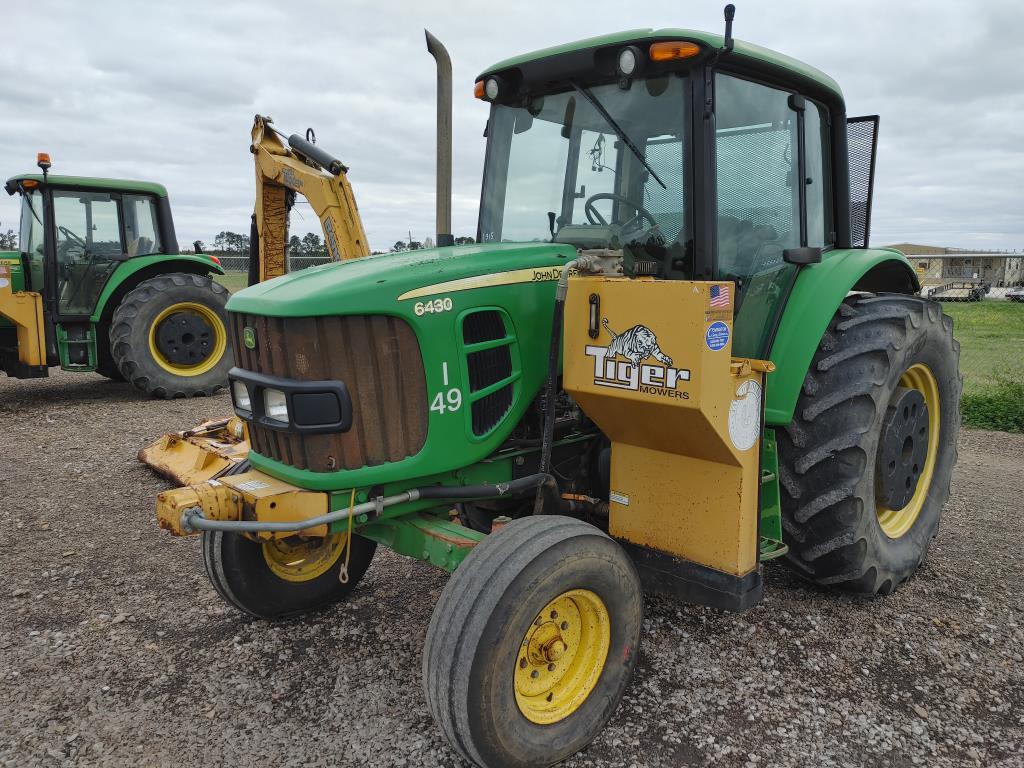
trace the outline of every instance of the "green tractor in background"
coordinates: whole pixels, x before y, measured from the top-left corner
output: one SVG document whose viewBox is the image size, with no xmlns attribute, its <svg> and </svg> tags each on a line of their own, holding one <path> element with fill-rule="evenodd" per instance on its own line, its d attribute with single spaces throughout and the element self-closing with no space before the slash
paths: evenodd
<svg viewBox="0 0 1024 768">
<path fill-rule="evenodd" d="M 526 54 L 489 67 L 475 82 L 475 95 L 490 105 L 477 245 L 452 246 L 450 219 L 450 61 L 428 32 L 428 47 L 439 63 L 437 248 L 333 263 L 249 287 L 228 302 L 236 365 L 229 373 L 233 405 L 252 447 L 247 459 L 212 480 L 161 493 L 156 504 L 159 524 L 176 535 L 200 534 L 205 571 L 222 599 L 246 614 L 273 620 L 344 600 L 364 575 L 379 544 L 452 572 L 427 629 L 422 672 L 428 708 L 451 746 L 480 766 L 546 766 L 586 746 L 612 716 L 636 666 L 645 589 L 728 610 L 743 611 L 762 598 L 762 562 L 779 557 L 812 582 L 867 595 L 890 593 L 915 573 L 936 533 L 956 457 L 961 383 L 952 324 L 937 303 L 921 298 L 915 272 L 900 252 L 867 247 L 877 118 L 848 119 L 840 87 L 827 75 L 787 56 L 732 39 L 729 5 L 725 36 L 684 29 L 630 30 Z M 324 178 L 344 165 L 322 153 Z"/>
<path fill-rule="evenodd" d="M 6 192 L 21 195 L 20 252 L 0 254 L 0 371 L 17 378 L 46 377 L 51 366 L 78 372 L 95 371 L 113 380 L 125 380 L 149 395 L 164 398 L 211 394 L 224 385 L 231 358 L 225 306 L 229 292 L 211 278 L 224 272 L 214 256 L 179 254 L 166 188 L 156 183 L 49 175 L 50 157 L 42 152 L 37 160 L 43 174 L 19 175 L 6 180 Z"/>
</svg>

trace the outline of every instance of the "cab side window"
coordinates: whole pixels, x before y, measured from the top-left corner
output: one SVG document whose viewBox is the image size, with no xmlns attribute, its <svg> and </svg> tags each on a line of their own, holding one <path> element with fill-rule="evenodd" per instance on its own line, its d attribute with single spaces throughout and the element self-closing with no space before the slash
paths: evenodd
<svg viewBox="0 0 1024 768">
<path fill-rule="evenodd" d="M 831 212 L 831 170 L 829 160 L 828 114 L 824 107 L 807 100 L 804 116 L 807 219 L 807 246 L 827 247 L 835 243 Z"/>
<path fill-rule="evenodd" d="M 804 246 L 824 247 L 833 244 L 828 132 L 828 111 L 809 99 L 794 97 L 792 92 L 720 73 L 715 76 L 716 156 L 718 212 L 717 231 L 717 278 L 736 282 L 733 353 L 737 355 L 758 358 L 768 356 L 774 328 L 798 269 L 783 259 L 784 250 Z M 803 142 L 803 166 L 801 170 L 801 130 Z"/>
<path fill-rule="evenodd" d="M 125 234 L 127 246 L 127 254 L 129 258 L 151 254 L 162 253 L 162 244 L 158 235 L 156 203 L 154 199 L 147 195 L 124 195 L 123 200 L 125 219 Z"/>
<path fill-rule="evenodd" d="M 721 274 L 748 275 L 768 267 L 761 258 L 769 255 L 773 263 L 782 249 L 799 246 L 799 193 L 794 181 L 797 174 L 797 115 L 789 107 L 789 92 L 719 73 L 715 81 L 719 267 Z"/>
</svg>

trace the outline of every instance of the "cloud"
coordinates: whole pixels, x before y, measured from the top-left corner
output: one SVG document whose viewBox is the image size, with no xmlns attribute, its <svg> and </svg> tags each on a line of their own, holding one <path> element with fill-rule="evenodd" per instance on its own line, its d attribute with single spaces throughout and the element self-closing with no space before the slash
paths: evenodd
<svg viewBox="0 0 1024 768">
<path fill-rule="evenodd" d="M 422 28 L 429 27 L 451 50 L 455 71 L 454 233 L 475 234 L 487 108 L 470 96 L 474 77 L 491 63 L 522 52 L 640 25 L 721 29 L 721 2 L 654 2 L 642 4 L 522 2 L 488 7 L 469 2 L 210 2 L 138 3 L 110 0 L 37 0 L 4 8 L 5 43 L 0 49 L 0 106 L 6 139 L 0 144 L 0 176 L 33 170 L 36 151 L 50 151 L 57 173 L 153 179 L 170 190 L 180 242 L 209 241 L 221 230 L 247 231 L 252 202 L 252 168 L 248 133 L 254 113 L 271 114 L 282 131 L 301 133 L 313 125 L 321 146 L 346 161 L 372 246 L 384 249 L 410 231 L 419 240 L 434 230 L 434 68 L 424 46 Z M 737 36 L 787 53 L 825 70 L 843 86 L 850 114 L 882 114 L 872 241 L 911 241 L 968 247 L 1024 248 L 1024 222 L 1017 197 L 1024 157 L 1024 83 L 1018 76 L 1016 45 L 1024 26 L 1016 3 L 878 2 L 835 4 L 805 0 L 787 3 L 740 3 L 735 26 Z M 2 196 L 0 214 L 4 227 L 17 225 L 17 202 Z M 298 208 L 292 230 L 316 229 L 315 216 Z"/>
</svg>

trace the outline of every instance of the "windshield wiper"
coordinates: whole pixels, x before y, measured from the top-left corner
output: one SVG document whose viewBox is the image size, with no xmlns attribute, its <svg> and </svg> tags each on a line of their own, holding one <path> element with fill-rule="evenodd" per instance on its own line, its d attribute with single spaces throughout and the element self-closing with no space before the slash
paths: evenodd
<svg viewBox="0 0 1024 768">
<path fill-rule="evenodd" d="M 642 163 L 646 169 L 663 188 L 667 190 L 667 186 L 658 176 L 639 149 L 614 120 L 604 107 L 588 90 L 581 87 L 571 80 L 570 85 L 589 102 L 606 121 L 616 134 Z"/>
<path fill-rule="evenodd" d="M 34 201 L 29 194 L 27 201 L 30 209 L 30 211 L 35 219 L 41 226 L 45 226 L 39 216 L 35 210 L 34 205 Z"/>
</svg>

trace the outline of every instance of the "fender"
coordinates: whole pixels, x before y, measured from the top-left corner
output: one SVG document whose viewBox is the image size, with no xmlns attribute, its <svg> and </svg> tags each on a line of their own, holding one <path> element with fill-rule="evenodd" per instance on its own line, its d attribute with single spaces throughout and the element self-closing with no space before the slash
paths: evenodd
<svg viewBox="0 0 1024 768">
<path fill-rule="evenodd" d="M 145 270 L 152 272 L 151 276 L 176 272 L 181 272 L 201 274 L 212 273 L 223 275 L 225 270 L 205 255 L 190 255 L 186 254 L 168 255 L 153 254 L 135 257 L 120 264 L 109 279 L 100 296 L 90 320 L 95 323 L 100 321 L 106 312 L 109 300 L 128 282 L 142 282 L 131 280 Z"/>
<path fill-rule="evenodd" d="M 792 419 L 803 382 L 821 338 L 840 304 L 849 292 L 858 290 L 915 294 L 920 290 L 919 281 L 911 265 L 901 252 L 891 249 L 837 249 L 825 253 L 822 262 L 802 268 L 787 302 L 769 357 L 776 365 L 776 370 L 770 377 L 766 395 L 765 420 L 768 425 L 783 426 L 789 424 Z"/>
</svg>

